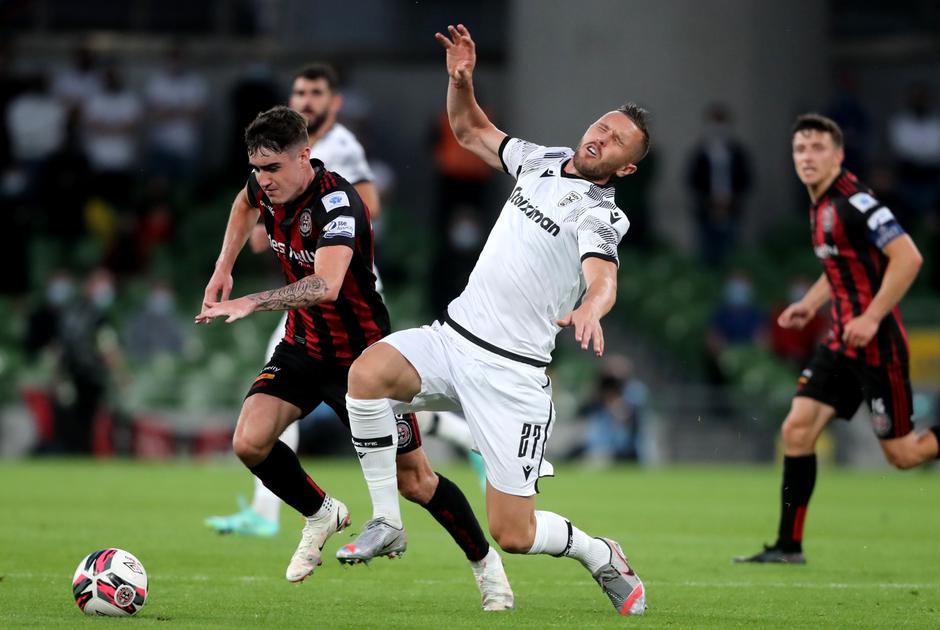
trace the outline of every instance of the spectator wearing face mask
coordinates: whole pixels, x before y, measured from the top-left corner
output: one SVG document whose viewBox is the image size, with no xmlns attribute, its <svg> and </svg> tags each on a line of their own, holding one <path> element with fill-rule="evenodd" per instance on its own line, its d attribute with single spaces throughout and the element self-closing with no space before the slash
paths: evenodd
<svg viewBox="0 0 940 630">
<path fill-rule="evenodd" d="M 714 384 L 725 384 L 727 379 L 721 368 L 719 358 L 723 351 L 730 346 L 763 343 L 766 318 L 754 301 L 752 281 L 744 271 L 736 270 L 728 275 L 725 282 L 722 299 L 711 316 L 706 336 L 706 367 L 709 380 Z"/>
<path fill-rule="evenodd" d="M 123 335 L 128 356 L 135 361 L 144 363 L 162 354 L 178 355 L 182 352 L 185 341 L 184 327 L 176 309 L 176 299 L 172 288 L 164 282 L 157 282 L 152 287 L 143 305 L 131 315 Z"/>
<path fill-rule="evenodd" d="M 57 340 L 60 356 L 57 368 L 54 405 L 55 409 L 56 443 L 53 450 L 70 454 L 86 454 L 92 452 L 92 423 L 105 399 L 113 374 L 120 369 L 122 361 L 117 336 L 108 318 L 116 295 L 112 274 L 104 269 L 95 269 L 86 279 L 81 296 L 62 312 Z"/>
<path fill-rule="evenodd" d="M 73 299 L 75 291 L 74 280 L 67 270 L 61 269 L 54 272 L 47 282 L 42 302 L 35 307 L 29 314 L 26 334 L 24 342 L 24 350 L 29 361 L 33 362 L 38 360 L 40 354 L 54 345 L 58 338 L 60 323 L 63 313 Z"/>
<path fill-rule="evenodd" d="M 699 252 L 703 263 L 711 267 L 720 267 L 734 250 L 744 207 L 744 198 L 752 184 L 752 170 L 751 161 L 744 147 L 733 134 L 731 111 L 721 103 L 710 106 L 705 113 L 705 123 L 701 138 L 692 151 L 688 159 L 686 180 L 692 197 L 695 221 L 698 234 Z"/>
</svg>

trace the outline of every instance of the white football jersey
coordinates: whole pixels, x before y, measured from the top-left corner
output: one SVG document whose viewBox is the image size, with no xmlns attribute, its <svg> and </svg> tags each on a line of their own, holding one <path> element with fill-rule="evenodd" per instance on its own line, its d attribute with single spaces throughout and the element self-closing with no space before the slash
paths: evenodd
<svg viewBox="0 0 940 630">
<path fill-rule="evenodd" d="M 373 181 L 374 177 L 365 156 L 365 151 L 352 132 L 344 126 L 338 123 L 334 123 L 324 136 L 311 146 L 311 156 L 322 161 L 328 170 L 336 172 L 353 185 L 363 182 Z"/>
<path fill-rule="evenodd" d="M 586 288 L 581 263 L 585 258 L 596 257 L 619 264 L 617 246 L 628 229 L 629 221 L 615 203 L 614 185 L 599 186 L 579 177 L 564 173 L 563 169 L 575 152 L 567 147 L 544 147 L 507 136 L 500 147 L 499 154 L 505 171 L 515 177 L 517 182 L 489 236 L 465 289 L 448 307 L 448 321 L 503 353 L 510 353 L 534 363 L 548 364 L 560 328 L 555 322 L 572 311 Z"/>
</svg>

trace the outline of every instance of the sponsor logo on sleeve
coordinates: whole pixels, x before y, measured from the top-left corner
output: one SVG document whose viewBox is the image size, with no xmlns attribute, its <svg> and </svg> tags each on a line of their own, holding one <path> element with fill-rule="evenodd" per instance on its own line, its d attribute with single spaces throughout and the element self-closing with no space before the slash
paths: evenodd
<svg viewBox="0 0 940 630">
<path fill-rule="evenodd" d="M 869 194 L 864 192 L 860 192 L 849 197 L 849 203 L 861 212 L 865 212 L 878 205 L 878 201 Z"/>
<path fill-rule="evenodd" d="M 350 203 L 346 192 L 342 191 L 334 191 L 323 197 L 322 202 L 327 213 L 331 212 L 331 211 L 341 207 L 350 207 Z"/>
<path fill-rule="evenodd" d="M 340 216 L 335 219 L 325 226 L 323 232 L 323 238 L 335 238 L 339 237 L 346 238 L 355 238 L 355 218 L 347 216 Z"/>
</svg>

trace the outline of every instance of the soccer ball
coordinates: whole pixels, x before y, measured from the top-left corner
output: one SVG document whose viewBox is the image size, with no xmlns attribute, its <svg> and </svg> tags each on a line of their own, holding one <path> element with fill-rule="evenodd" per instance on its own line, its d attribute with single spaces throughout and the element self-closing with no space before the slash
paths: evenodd
<svg viewBox="0 0 940 630">
<path fill-rule="evenodd" d="M 148 591 L 148 576 L 143 566 L 135 556 L 121 549 L 111 548 L 93 552 L 84 558 L 78 566 L 74 575 L 72 585 L 76 603 L 85 614 L 109 616 L 128 616 L 136 614 L 146 602 Z"/>
</svg>

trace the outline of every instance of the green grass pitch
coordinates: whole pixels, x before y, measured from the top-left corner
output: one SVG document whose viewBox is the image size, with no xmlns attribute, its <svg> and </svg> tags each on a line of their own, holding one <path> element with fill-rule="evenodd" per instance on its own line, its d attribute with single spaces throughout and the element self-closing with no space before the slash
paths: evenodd
<svg viewBox="0 0 940 630">
<path fill-rule="evenodd" d="M 234 463 L 208 462 L 139 463 L 120 461 L 33 461 L 0 463 L 0 628 L 110 627 L 217 628 L 251 627 L 300 628 L 789 628 L 940 628 L 940 478 L 932 470 L 859 472 L 822 468 L 806 526 L 807 566 L 734 566 L 733 555 L 756 551 L 762 541 L 770 541 L 776 524 L 779 471 L 772 467 L 584 470 L 559 466 L 557 478 L 542 480 L 539 507 L 559 512 L 590 533 L 617 538 L 647 585 L 649 609 L 643 618 L 620 618 L 583 568 L 574 560 L 503 555 L 517 597 L 515 612 L 483 614 L 469 566 L 443 530 L 421 509 L 406 503 L 404 513 L 410 544 L 403 559 L 374 561 L 370 566 L 344 567 L 332 560 L 334 550 L 370 516 L 365 486 L 354 460 L 305 461 L 316 480 L 350 506 L 354 526 L 327 542 L 324 565 L 301 585 L 288 584 L 282 575 L 299 536 L 300 518 L 285 509 L 280 535 L 269 540 L 216 536 L 202 526 L 204 516 L 232 511 L 237 493 L 250 494 L 251 478 Z M 75 605 L 70 592 L 71 574 L 84 554 L 111 545 L 137 554 L 150 574 L 150 598 L 141 613 L 132 619 L 86 618 Z M 456 465 L 442 470 L 462 486 L 481 516 L 483 497 L 468 467 Z"/>
</svg>

